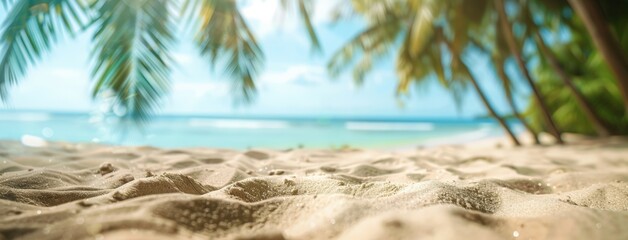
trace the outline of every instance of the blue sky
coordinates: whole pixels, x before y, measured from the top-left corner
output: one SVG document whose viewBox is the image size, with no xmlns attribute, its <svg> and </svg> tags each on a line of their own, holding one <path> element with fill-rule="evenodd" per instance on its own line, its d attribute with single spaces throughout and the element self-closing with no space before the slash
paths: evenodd
<svg viewBox="0 0 628 240">
<path fill-rule="evenodd" d="M 316 55 L 310 53 L 310 46 L 305 33 L 294 14 L 281 17 L 277 14 L 278 0 L 261 1 L 247 1 L 242 4 L 242 13 L 257 36 L 265 53 L 266 65 L 258 81 L 258 93 L 252 105 L 240 106 L 233 104 L 229 82 L 220 69 L 212 69 L 207 60 L 198 55 L 190 33 L 180 33 L 179 44 L 172 50 L 179 66 L 173 70 L 171 94 L 165 98 L 159 114 L 258 115 L 327 116 L 379 116 L 392 117 L 443 118 L 473 117 L 487 113 L 474 93 L 468 91 L 461 106 L 457 109 L 451 95 L 434 82 L 411 92 L 411 96 L 404 98 L 403 108 L 395 96 L 396 78 L 393 58 L 387 59 L 378 64 L 367 78 L 365 84 L 359 87 L 354 84 L 349 73 L 332 80 L 326 70 L 326 64 L 332 53 L 364 27 L 359 19 L 341 24 L 332 25 L 328 16 L 336 1 L 317 1 L 314 21 L 323 45 L 323 53 Z M 10 101 L 1 105 L 0 109 L 88 112 L 99 108 L 90 96 L 92 83 L 89 77 L 90 65 L 90 34 L 82 34 L 73 39 L 66 39 L 56 46 L 51 53 L 46 55 L 10 93 Z M 507 112 L 508 108 L 486 60 L 478 57 L 467 59 L 497 108 L 502 112 Z"/>
</svg>

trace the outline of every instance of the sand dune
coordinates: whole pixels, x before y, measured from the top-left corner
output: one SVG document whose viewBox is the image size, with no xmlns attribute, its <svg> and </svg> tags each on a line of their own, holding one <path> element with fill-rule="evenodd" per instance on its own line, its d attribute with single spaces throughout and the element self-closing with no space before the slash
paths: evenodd
<svg viewBox="0 0 628 240">
<path fill-rule="evenodd" d="M 473 237 L 477 239 L 628 239 L 628 163 L 628 141 L 624 139 L 610 139 L 603 141 L 581 141 L 565 146 L 513 148 L 447 146 L 399 152 L 360 150 L 314 150 L 302 149 L 281 151 L 258 149 L 241 152 L 221 149 L 162 149 L 147 147 L 118 147 L 84 144 L 49 143 L 45 148 L 26 147 L 17 142 L 0 142 L 0 239 L 330 239 L 461 239 Z"/>
</svg>

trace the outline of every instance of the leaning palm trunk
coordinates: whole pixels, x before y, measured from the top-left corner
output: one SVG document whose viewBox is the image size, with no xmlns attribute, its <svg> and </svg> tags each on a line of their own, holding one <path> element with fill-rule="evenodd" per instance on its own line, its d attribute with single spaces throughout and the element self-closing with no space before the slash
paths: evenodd
<svg viewBox="0 0 628 240">
<path fill-rule="evenodd" d="M 525 78 L 529 84 L 533 92 L 533 94 L 538 105 L 540 107 L 543 119 L 548 128 L 549 132 L 556 138 L 557 143 L 562 144 L 565 142 L 562 139 L 561 134 L 552 118 L 548 108 L 541 94 L 536 85 L 532 79 L 521 54 L 517 49 L 517 44 L 510 25 L 509 24 L 505 10 L 503 0 L 497 0 L 495 2 L 497 10 L 499 14 L 499 20 L 503 29 L 504 37 L 511 52 L 514 56 L 518 66 L 522 72 Z"/>
<path fill-rule="evenodd" d="M 597 114 L 593 109 L 591 105 L 585 97 L 581 92 L 575 85 L 571 77 L 567 73 L 560 63 L 557 58 L 554 54 L 546 45 L 541 35 L 537 29 L 534 33 L 535 34 L 534 38 L 541 52 L 545 56 L 549 63 L 550 67 L 552 67 L 559 77 L 572 93 L 577 103 L 585 115 L 592 125 L 596 132 L 599 136 L 604 137 L 609 136 L 611 132 L 608 127 L 604 122 Z"/>
<path fill-rule="evenodd" d="M 498 61 L 493 61 L 496 67 L 496 71 L 498 76 L 503 83 L 504 90 L 507 94 L 507 100 L 513 114 L 523 125 L 530 133 L 532 136 L 535 144 L 540 144 L 540 141 L 536 132 L 531 126 L 528 122 L 519 111 L 518 111 L 512 94 L 509 94 L 508 84 L 505 83 L 513 84 L 511 80 L 507 75 L 504 68 L 504 64 L 499 64 Z"/>
<path fill-rule="evenodd" d="M 503 118 L 498 115 L 477 82 L 477 81 L 473 75 L 470 71 L 467 65 L 462 60 L 459 55 L 456 55 L 457 60 L 463 68 L 467 74 L 473 86 L 480 98 L 482 102 L 488 111 L 491 116 L 496 119 L 501 126 L 506 132 L 516 146 L 520 146 L 521 144 Z"/>
<path fill-rule="evenodd" d="M 616 78 L 619 89 L 622 95 L 625 109 L 625 114 L 628 114 L 628 60 L 624 54 L 625 50 L 622 49 L 618 41 L 613 35 L 606 21 L 605 21 L 600 8 L 596 1 L 590 0 L 569 0 L 570 4 L 584 23 L 596 47 L 601 53 L 603 57 L 611 69 Z"/>
<path fill-rule="evenodd" d="M 477 81 L 471 72 L 466 64 L 461 58 L 460 54 L 456 53 L 451 43 L 447 40 L 443 39 L 443 41 L 449 50 L 451 54 L 454 61 L 458 63 L 458 65 L 462 67 L 462 72 L 468 77 L 481 100 L 488 112 L 491 117 L 497 120 L 500 125 L 506 132 L 512 141 L 516 146 L 521 146 L 519 141 L 503 118 L 499 116 L 480 87 Z"/>
</svg>

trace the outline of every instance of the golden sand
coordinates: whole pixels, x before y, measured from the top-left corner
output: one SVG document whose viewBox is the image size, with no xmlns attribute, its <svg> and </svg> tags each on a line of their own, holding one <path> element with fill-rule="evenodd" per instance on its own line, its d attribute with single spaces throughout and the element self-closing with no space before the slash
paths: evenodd
<svg viewBox="0 0 628 240">
<path fill-rule="evenodd" d="M 545 146 L 514 148 L 448 146 L 400 151 L 348 150 L 256 150 L 242 151 L 197 148 L 193 149 L 163 149 L 148 147 L 117 147 L 96 145 L 52 143 L 40 148 L 26 147 L 17 142 L 0 142 L 0 239 L 470 239 L 628 239 L 628 142 L 624 139 L 611 139 L 602 141 L 581 141 L 565 146 Z"/>
</svg>

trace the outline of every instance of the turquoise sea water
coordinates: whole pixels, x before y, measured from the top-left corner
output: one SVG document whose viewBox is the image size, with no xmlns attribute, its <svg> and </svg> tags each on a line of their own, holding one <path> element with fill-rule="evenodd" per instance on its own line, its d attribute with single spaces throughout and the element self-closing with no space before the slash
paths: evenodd
<svg viewBox="0 0 628 240">
<path fill-rule="evenodd" d="M 119 124 L 114 124 L 115 120 L 87 114 L 73 114 L 26 112 L 0 112 L 0 140 L 15 140 L 24 142 L 46 140 L 72 142 L 94 142 L 121 145 L 148 145 L 160 147 L 212 147 L 242 149 L 256 147 L 280 149 L 301 147 L 316 148 L 335 148 L 345 146 L 379 148 L 389 148 L 418 145 L 428 145 L 440 143 L 466 142 L 504 134 L 492 120 L 414 119 L 356 118 L 347 119 L 339 118 L 308 118 L 262 117 L 255 118 L 211 117 L 192 116 L 188 117 L 156 117 L 142 129 L 123 127 Z"/>
</svg>

